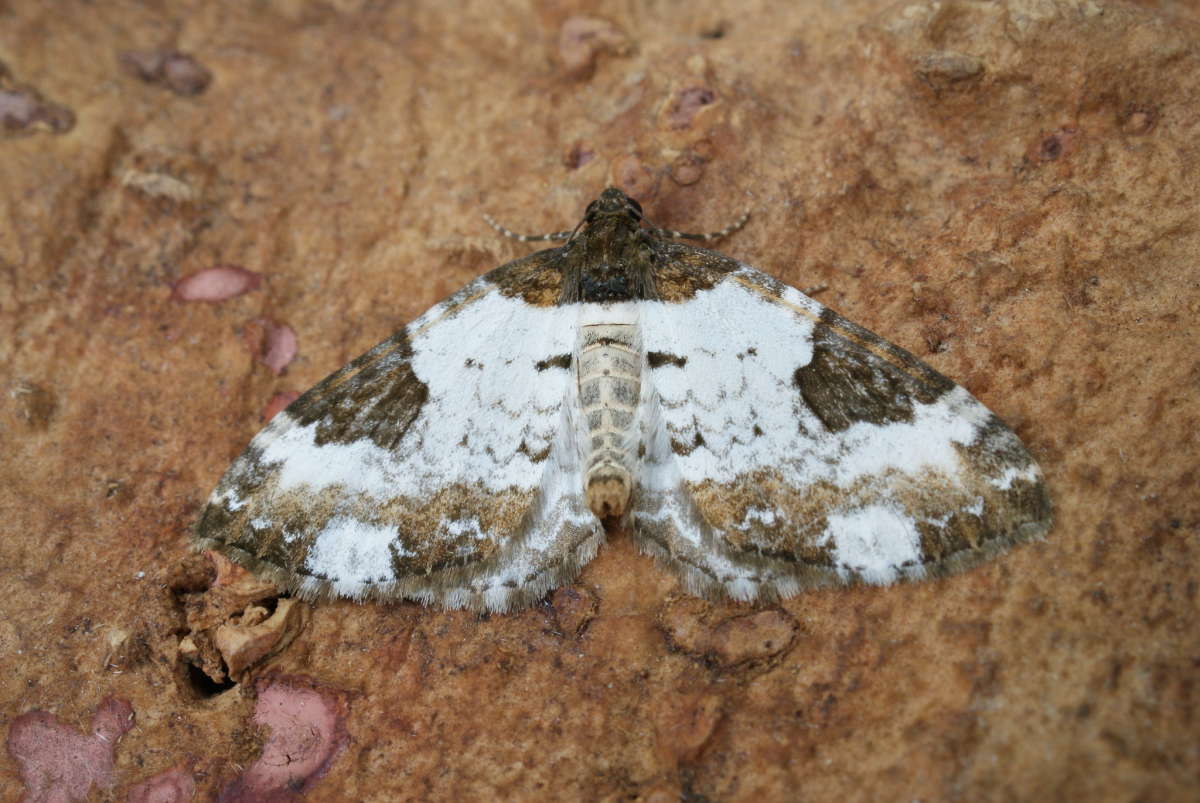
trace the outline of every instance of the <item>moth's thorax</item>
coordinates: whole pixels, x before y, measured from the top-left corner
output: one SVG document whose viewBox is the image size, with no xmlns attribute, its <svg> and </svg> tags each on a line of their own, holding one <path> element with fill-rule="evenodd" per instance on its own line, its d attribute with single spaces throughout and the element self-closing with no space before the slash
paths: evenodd
<svg viewBox="0 0 1200 803">
<path fill-rule="evenodd" d="M 640 392 L 642 361 L 639 327 L 635 316 L 622 314 L 621 306 L 599 309 L 612 313 L 592 321 L 586 312 L 580 324 L 576 360 L 581 420 L 580 434 L 584 466 L 584 491 L 589 508 L 601 519 L 622 517 L 626 511 L 633 491 L 637 409 Z"/>
<path fill-rule="evenodd" d="M 655 239 L 633 219 L 613 216 L 602 218 L 587 225 L 563 251 L 563 303 L 608 303 L 654 298 L 653 268 L 655 261 Z"/>
</svg>

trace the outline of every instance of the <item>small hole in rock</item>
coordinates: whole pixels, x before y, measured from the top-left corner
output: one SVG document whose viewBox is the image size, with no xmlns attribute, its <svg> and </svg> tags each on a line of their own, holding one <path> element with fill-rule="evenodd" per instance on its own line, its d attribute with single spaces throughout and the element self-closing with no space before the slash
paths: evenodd
<svg viewBox="0 0 1200 803">
<path fill-rule="evenodd" d="M 198 667 L 189 663 L 186 667 L 188 685 L 197 696 L 204 698 L 216 696 L 238 685 L 232 680 L 228 679 L 222 682 L 215 681 Z"/>
</svg>

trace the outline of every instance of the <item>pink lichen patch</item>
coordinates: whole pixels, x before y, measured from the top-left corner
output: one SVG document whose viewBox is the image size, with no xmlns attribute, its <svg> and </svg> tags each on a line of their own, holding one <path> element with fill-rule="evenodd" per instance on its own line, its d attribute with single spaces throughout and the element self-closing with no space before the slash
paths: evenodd
<svg viewBox="0 0 1200 803">
<path fill-rule="evenodd" d="M 178 280 L 173 287 L 172 297 L 176 300 L 186 302 L 221 302 L 255 290 L 261 283 L 263 277 L 259 274 L 234 265 L 219 265 L 192 273 Z"/>
<path fill-rule="evenodd" d="M 210 85 L 212 78 L 211 72 L 190 55 L 172 50 L 130 51 L 120 54 L 119 61 L 126 71 L 145 82 L 161 85 L 180 95 L 194 95 L 202 92 Z"/>
<path fill-rule="evenodd" d="M 261 413 L 261 420 L 265 423 L 273 419 L 275 415 L 282 411 L 300 396 L 299 392 L 291 390 L 277 392 L 269 401 Z"/>
<path fill-rule="evenodd" d="M 28 92 L 22 92 L 7 90 L 0 90 L 0 126 L 7 130 L 16 130 L 28 127 L 37 115 L 38 105 L 36 98 Z"/>
<path fill-rule="evenodd" d="M 266 318 L 259 318 L 250 322 L 245 331 L 245 340 L 260 361 L 276 375 L 280 375 L 286 367 L 295 357 L 298 352 L 298 342 L 294 331 L 288 326 Z"/>
<path fill-rule="evenodd" d="M 701 109 L 712 104 L 716 101 L 716 95 L 712 90 L 705 87 L 691 87 L 681 91 L 675 99 L 671 106 L 667 116 L 667 127 L 673 129 L 681 129 L 689 127 Z"/>
<path fill-rule="evenodd" d="M 195 792 L 195 784 L 192 774 L 181 768 L 173 768 L 162 772 L 130 788 L 127 794 L 126 803 L 186 803 L 192 800 Z"/>
<path fill-rule="evenodd" d="M 333 693 L 319 691 L 310 684 L 298 679 L 275 678 L 264 682 L 260 687 L 253 723 L 271 730 L 259 759 L 241 776 L 223 790 L 218 799 L 224 803 L 295 800 L 311 789 L 326 772 L 347 742 L 341 703 Z"/>
<path fill-rule="evenodd" d="M 268 329 L 261 360 L 271 371 L 277 375 L 281 374 L 286 367 L 295 357 L 298 351 L 297 337 L 292 329 L 283 323 L 272 326 Z"/>
<path fill-rule="evenodd" d="M 19 766 L 20 776 L 26 788 L 26 803 L 43 803 L 84 800 L 93 785 L 106 789 L 113 784 L 113 755 L 117 742 L 132 727 L 134 716 L 132 708 L 126 701 L 110 697 L 102 701 L 92 718 L 90 735 L 84 735 L 46 711 L 32 711 L 17 717 L 10 727 L 7 743 L 9 753 Z"/>
<path fill-rule="evenodd" d="M 26 85 L 19 85 L 6 80 L 7 74 L 0 64 L 0 133 L 17 136 L 32 134 L 39 130 L 47 130 L 56 134 L 65 133 L 73 128 L 76 116 L 70 109 L 47 100 L 35 89 Z"/>
<path fill-rule="evenodd" d="M 629 43 L 625 34 L 614 24 L 604 19 L 582 16 L 574 16 L 565 21 L 560 30 L 558 47 L 559 55 L 565 70 L 570 76 L 585 77 L 593 71 L 598 54 L 604 52 L 623 54 L 629 51 Z"/>
</svg>

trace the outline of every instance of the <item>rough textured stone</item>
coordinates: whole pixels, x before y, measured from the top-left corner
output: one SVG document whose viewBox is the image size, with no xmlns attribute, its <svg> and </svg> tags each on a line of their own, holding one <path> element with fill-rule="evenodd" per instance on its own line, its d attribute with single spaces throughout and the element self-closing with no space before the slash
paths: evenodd
<svg viewBox="0 0 1200 803">
<path fill-rule="evenodd" d="M 797 623 L 783 610 L 766 610 L 730 616 L 699 599 L 688 598 L 667 606 L 661 616 L 660 622 L 669 643 L 681 651 L 702 659 L 721 669 L 725 670 L 771 659 L 787 651 L 793 644 L 797 636 Z"/>
<path fill-rule="evenodd" d="M 0 729 L 40 710 L 75 729 L 109 696 L 130 701 L 139 725 L 115 746 L 110 793 L 118 799 L 159 773 L 186 766 L 201 800 L 220 794 L 257 763 L 272 733 L 254 722 L 259 683 L 214 679 L 179 657 L 191 612 L 210 631 L 258 600 L 225 596 L 206 557 L 188 554 L 186 531 L 220 474 L 258 428 L 273 396 L 309 386 L 484 270 L 529 249 L 495 236 L 480 211 L 528 232 L 564 229 L 607 182 L 635 193 L 655 224 L 691 230 L 719 229 L 751 206 L 755 216 L 721 249 L 799 287 L 826 286 L 819 299 L 958 379 L 1015 428 L 1045 466 L 1058 520 L 1051 536 L 966 575 L 927 585 L 814 592 L 764 608 L 710 602 L 689 624 L 699 652 L 672 641 L 667 624 L 684 594 L 619 532 L 580 577 L 581 606 L 563 597 L 515 616 L 478 617 L 405 606 L 320 605 L 291 645 L 253 670 L 256 677 L 308 677 L 323 700 L 335 700 L 347 738 L 300 781 L 312 799 L 776 799 L 1143 800 L 1189 800 L 1200 768 L 1195 688 L 1200 386 L 1200 170 L 1200 32 L 1194 7 L 1172 1 L 1136 6 L 1107 1 L 932 2 L 611 4 L 589 9 L 526 2 L 98 3 L 68 16 L 55 3 L 5 2 L 0 30 L 6 134 L 0 140 Z M 213 303 L 175 303 L 171 289 L 183 278 L 225 264 L 263 276 L 257 290 Z M 288 322 L 302 347 L 281 379 L 247 349 L 241 333 L 257 318 Z M 174 86 L 133 76 L 120 61 L 127 54 L 187 54 L 197 69 Z M 796 627 L 789 647 L 760 655 L 759 636 L 784 620 Z M 0 799 L 23 795 L 19 764 L 1 757 Z"/>
<path fill-rule="evenodd" d="M 233 621 L 218 626 L 213 637 L 213 643 L 220 653 L 229 676 L 238 682 L 244 682 L 247 671 L 268 657 L 286 648 L 303 626 L 307 607 L 295 599 L 280 599 L 273 613 L 259 606 L 247 607 L 241 615 Z"/>
</svg>

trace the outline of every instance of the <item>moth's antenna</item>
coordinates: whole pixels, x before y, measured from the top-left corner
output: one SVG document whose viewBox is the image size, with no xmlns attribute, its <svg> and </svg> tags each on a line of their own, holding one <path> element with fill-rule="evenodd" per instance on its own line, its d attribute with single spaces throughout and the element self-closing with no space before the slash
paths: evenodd
<svg viewBox="0 0 1200 803">
<path fill-rule="evenodd" d="M 688 239 L 706 241 L 719 240 L 743 228 L 750 216 L 751 210 L 747 209 L 740 218 L 730 225 L 718 231 L 707 233 L 688 233 L 657 227 L 649 227 L 648 231 L 659 236 L 676 239 Z"/>
<path fill-rule="evenodd" d="M 504 236 L 519 242 L 556 241 L 569 239 L 573 235 L 574 230 L 534 235 L 522 234 L 515 232 L 500 224 L 487 213 L 483 213 L 482 217 L 490 226 Z"/>
</svg>

